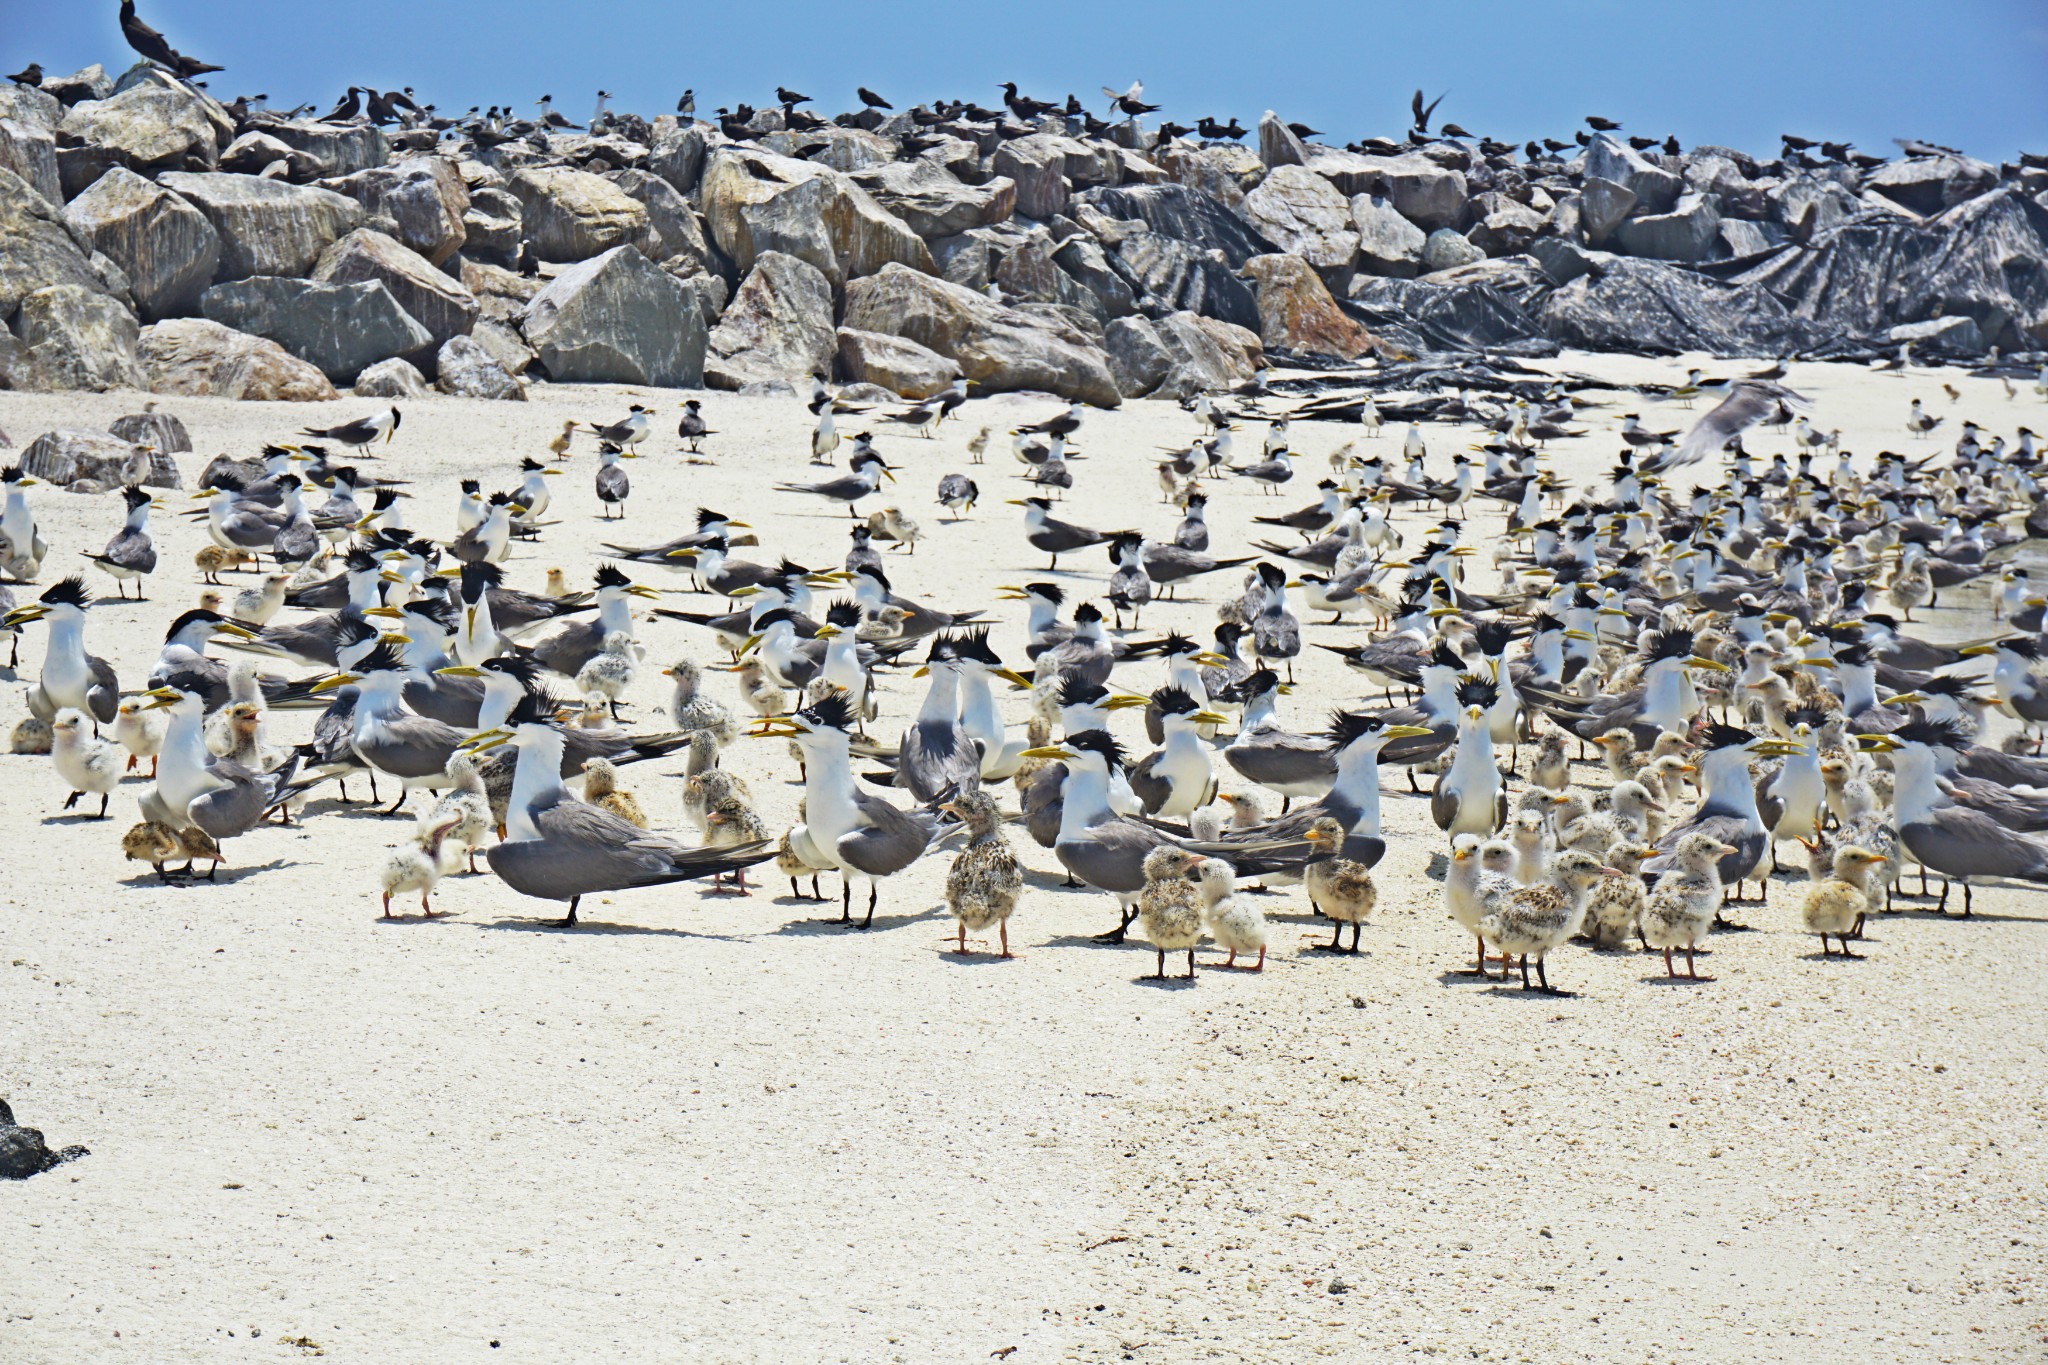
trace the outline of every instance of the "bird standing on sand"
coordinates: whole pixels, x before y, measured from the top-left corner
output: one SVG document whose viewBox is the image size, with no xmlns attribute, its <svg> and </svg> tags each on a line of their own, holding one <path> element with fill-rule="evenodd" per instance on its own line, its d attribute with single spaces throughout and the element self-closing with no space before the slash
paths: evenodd
<svg viewBox="0 0 2048 1365">
<path fill-rule="evenodd" d="M 1358 954 L 1361 927 L 1377 905 L 1377 889 L 1366 864 L 1341 856 L 1346 836 L 1344 824 L 1331 815 L 1317 818 L 1302 835 L 1313 850 L 1304 872 L 1304 886 L 1314 907 L 1334 924 L 1331 943 L 1314 945 L 1320 950 Z M 1350 948 L 1339 947 L 1344 925 L 1348 923 L 1353 928 Z"/>
<path fill-rule="evenodd" d="M 352 447 L 365 447 L 381 439 L 388 444 L 402 423 L 402 412 L 395 405 L 385 411 L 330 428 L 302 428 L 302 434 L 317 440 L 327 440 Z"/>
<path fill-rule="evenodd" d="M 1211 938 L 1230 954 L 1223 967 L 1235 968 L 1239 954 L 1257 953 L 1257 962 L 1244 970 L 1262 972 L 1268 944 L 1267 926 L 1263 913 L 1249 900 L 1235 894 L 1237 872 L 1229 862 L 1213 857 L 1204 859 L 1195 867 L 1203 904 L 1203 922 Z"/>
<path fill-rule="evenodd" d="M 1638 925 L 1646 946 L 1663 952 L 1668 977 L 1677 978 L 1671 955 L 1673 948 L 1685 949 L 1689 980 L 1706 981 L 1713 978 L 1698 976 L 1693 953 L 1714 922 L 1722 897 L 1721 861 L 1737 854 L 1736 847 L 1707 832 L 1694 832 L 1681 836 L 1671 854 L 1671 867 L 1660 875 L 1647 900 Z"/>
<path fill-rule="evenodd" d="M 957 953 L 967 954 L 966 934 L 969 930 L 982 931 L 992 923 L 998 926 L 1002 958 L 1013 957 L 1007 941 L 1007 923 L 1019 901 L 1024 884 L 1023 871 L 1003 829 L 1003 816 L 993 797 L 977 789 L 941 804 L 940 809 L 963 822 L 969 840 L 950 868 L 946 884 L 946 901 L 957 922 Z"/>
<path fill-rule="evenodd" d="M 1203 862 L 1203 854 L 1163 844 L 1146 855 L 1141 866 L 1144 883 L 1136 899 L 1141 924 L 1158 957 L 1156 969 L 1149 979 L 1165 980 L 1164 962 L 1167 952 L 1187 952 L 1186 980 L 1194 980 L 1196 967 L 1194 950 L 1202 935 L 1202 896 L 1189 878 L 1189 871 Z"/>
<path fill-rule="evenodd" d="M 1538 988 L 1552 994 L 1547 978 L 1545 956 L 1577 932 L 1585 913 L 1587 897 L 1604 876 L 1620 876 L 1596 858 L 1575 849 L 1566 849 L 1551 859 L 1545 883 L 1506 890 L 1497 889 L 1477 929 L 1482 939 L 1491 942 L 1501 955 L 1505 980 L 1508 958 L 1519 958 L 1523 989 L 1530 989 L 1529 972 L 1530 958 L 1535 960 Z"/>
</svg>

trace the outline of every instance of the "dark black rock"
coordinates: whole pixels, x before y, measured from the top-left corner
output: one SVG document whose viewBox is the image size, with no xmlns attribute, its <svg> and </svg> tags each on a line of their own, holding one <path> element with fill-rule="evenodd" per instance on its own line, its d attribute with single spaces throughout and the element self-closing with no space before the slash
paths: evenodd
<svg viewBox="0 0 2048 1365">
<path fill-rule="evenodd" d="M 1418 279 L 1362 278 L 1354 281 L 1345 311 L 1377 333 L 1402 328 L 1414 334 L 1423 345 L 1409 348 L 1429 351 L 1491 349 L 1547 340 L 1530 306 L 1542 298 L 1548 284 L 1530 261 L 1503 258 Z M 1551 343 L 1523 354 L 1541 354 L 1557 348 Z"/>
<path fill-rule="evenodd" d="M 1217 197 L 1184 185 L 1168 184 L 1093 188 L 1076 197 L 1110 218 L 1139 220 L 1158 235 L 1191 245 L 1203 251 L 1218 250 L 1233 272 L 1254 256 L 1272 253 L 1279 249 L 1251 228 Z"/>
<path fill-rule="evenodd" d="M 0 1178 L 21 1180 L 90 1154 L 87 1148 L 73 1144 L 53 1153 L 39 1130 L 16 1125 L 12 1111 L 4 1100 L 0 1100 Z"/>
<path fill-rule="evenodd" d="M 1701 350 L 1720 355 L 1778 355 L 1800 353 L 1840 339 L 1836 328 L 1792 315 L 1772 292 L 1755 283 L 1724 283 L 1675 265 L 1614 257 L 1556 290 L 1535 310 L 1543 331 L 1566 346 L 1656 354 Z"/>
</svg>

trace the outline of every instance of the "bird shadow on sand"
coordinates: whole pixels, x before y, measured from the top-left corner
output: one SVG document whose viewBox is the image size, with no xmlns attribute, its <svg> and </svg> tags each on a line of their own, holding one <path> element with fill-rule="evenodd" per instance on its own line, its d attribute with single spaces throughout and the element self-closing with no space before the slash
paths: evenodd
<svg viewBox="0 0 2048 1365">
<path fill-rule="evenodd" d="M 992 945 L 982 948 L 971 947 L 966 953 L 962 953 L 952 946 L 942 947 L 937 954 L 942 964 L 958 967 L 973 967 L 1008 964 L 1017 960 L 1024 955 L 1014 950 L 1009 958 L 1003 958 Z M 948 939 L 942 942 L 951 945 L 956 941 Z"/>
<path fill-rule="evenodd" d="M 1507 984 L 1495 979 L 1487 993 L 1493 997 L 1512 1000 L 1534 1001 L 1578 998 L 1578 993 L 1560 988 L 1545 989 L 1534 985 L 1526 989 L 1521 986 L 1518 979 L 1511 979 Z"/>
<path fill-rule="evenodd" d="M 582 919 L 574 926 L 567 926 L 556 920 L 466 920 L 460 921 L 484 930 L 556 934 L 566 937 L 589 936 L 651 936 L 738 942 L 748 941 L 746 936 L 730 936 L 679 929 Z"/>
<path fill-rule="evenodd" d="M 1146 948 L 1145 943 L 1141 939 L 1133 938 L 1121 943 L 1106 942 L 1088 934 L 1066 934 L 1052 937 L 1042 941 L 1041 946 L 1045 948 L 1082 948 L 1105 949 Z"/>
<path fill-rule="evenodd" d="M 160 879 L 152 869 L 122 880 L 119 884 L 136 888 L 174 888 L 178 889 L 233 885 L 250 877 L 296 865 L 283 859 L 279 859 L 266 863 L 232 867 L 224 863 L 210 880 L 206 875 L 184 876 L 174 875 L 168 880 Z"/>
<path fill-rule="evenodd" d="M 1158 990 L 1181 990 L 1194 989 L 1198 985 L 1200 978 L 1199 974 L 1192 978 L 1180 975 L 1170 974 L 1163 979 L 1147 974 L 1133 978 L 1133 984 L 1143 987 Z"/>
<path fill-rule="evenodd" d="M 111 813 L 106 816 L 95 815 L 89 812 L 62 812 L 42 817 L 40 824 L 46 827 L 87 826 L 110 822 L 115 818 Z"/>
<path fill-rule="evenodd" d="M 1684 975 L 1672 976 L 1660 973 L 1640 978 L 1642 984 L 1670 987 L 1690 987 L 1714 984 L 1715 977 L 1700 977 L 1696 978 Z"/>
<path fill-rule="evenodd" d="M 815 936 L 827 934 L 874 933 L 915 923 L 933 918 L 936 913 L 933 909 L 896 915 L 878 914 L 866 928 L 862 928 L 863 916 L 857 913 L 851 921 L 842 921 L 836 917 L 800 918 L 786 922 L 772 931 L 775 935 L 794 936 Z"/>
</svg>

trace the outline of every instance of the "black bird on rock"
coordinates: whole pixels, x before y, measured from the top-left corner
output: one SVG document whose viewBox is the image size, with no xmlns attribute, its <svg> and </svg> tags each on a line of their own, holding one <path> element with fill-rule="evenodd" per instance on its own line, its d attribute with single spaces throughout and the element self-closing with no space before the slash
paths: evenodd
<svg viewBox="0 0 2048 1365">
<path fill-rule="evenodd" d="M 1003 82 L 1000 87 L 1005 93 L 1005 103 L 1013 115 L 1022 120 L 1030 121 L 1049 113 L 1059 112 L 1060 106 L 1019 94 L 1017 84 L 1013 82 Z"/>
<path fill-rule="evenodd" d="M 204 63 L 184 55 L 172 48 L 162 34 L 138 18 L 134 0 L 121 0 L 119 19 L 124 38 L 139 55 L 178 76 L 187 79 L 203 74 L 224 70 L 221 66 Z"/>
<path fill-rule="evenodd" d="M 9 76 L 8 79 L 22 85 L 40 88 L 44 78 L 44 72 L 38 63 L 32 63 L 22 71 Z"/>
<path fill-rule="evenodd" d="M 1413 94 L 1411 101 L 1414 132 L 1427 134 L 1429 121 L 1445 95 L 1439 95 L 1436 100 L 1424 104 L 1424 92 L 1418 88 Z"/>
<path fill-rule="evenodd" d="M 866 107 L 873 109 L 888 110 L 893 110 L 893 105 L 878 94 L 864 87 L 859 87 L 856 92 L 858 97 Z"/>
<path fill-rule="evenodd" d="M 777 86 L 776 93 L 778 102 L 786 106 L 811 102 L 811 96 L 793 91 L 785 87 Z"/>
<path fill-rule="evenodd" d="M 1618 122 L 1599 116 L 1586 116 L 1585 121 L 1589 127 L 1598 132 L 1608 132 L 1617 131 L 1623 126 Z"/>
</svg>

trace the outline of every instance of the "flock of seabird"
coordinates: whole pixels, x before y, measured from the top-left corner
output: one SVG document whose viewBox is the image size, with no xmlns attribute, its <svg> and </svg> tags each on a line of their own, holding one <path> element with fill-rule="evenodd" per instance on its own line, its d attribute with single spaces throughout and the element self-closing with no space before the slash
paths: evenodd
<svg viewBox="0 0 2048 1365">
<path fill-rule="evenodd" d="M 742 558 L 754 528 L 712 508 L 654 544 L 609 543 L 581 591 L 558 569 L 537 592 L 506 581 L 513 548 L 545 537 L 561 462 L 594 441 L 597 515 L 624 517 L 623 459 L 650 453 L 658 414 L 637 403 L 614 421 L 568 425 L 499 492 L 467 479 L 435 536 L 408 527 L 400 467 L 403 415 L 395 406 L 275 443 L 239 474 L 217 465 L 203 489 L 204 575 L 253 566 L 260 584 L 174 614 L 146 682 L 129 688 L 91 648 L 86 578 L 9 591 L 0 633 L 44 633 L 28 702 L 70 806 L 102 818 L 127 774 L 150 765 L 125 852 L 179 879 L 269 822 L 305 818 L 357 780 L 395 816 L 424 790 L 416 831 L 380 877 L 383 911 L 476 859 L 520 895 L 565 904 L 570 926 L 584 897 L 704 878 L 742 892 L 747 868 L 774 860 L 795 895 L 837 873 L 841 922 L 868 927 L 891 879 L 926 857 L 952 858 L 945 894 L 959 933 L 1006 929 L 1029 886 L 1012 828 L 1118 907 L 1109 943 L 1138 926 L 1165 965 L 1209 936 L 1233 963 L 1267 955 L 1259 892 L 1299 883 L 1345 953 L 1377 906 L 1383 770 L 1400 767 L 1444 835 L 1444 909 L 1473 945 L 1473 970 L 1548 990 L 1547 956 L 1570 941 L 1658 951 L 1674 975 L 1755 881 L 1760 899 L 1789 847 L 1809 871 L 1802 918 L 1827 951 L 1851 954 L 1866 915 L 1890 908 L 1909 869 L 1959 886 L 1966 916 L 1975 884 L 2048 879 L 2048 762 L 1980 739 L 1993 710 L 2035 732 L 2048 723 L 2042 595 L 2016 553 L 2048 532 L 2034 433 L 1962 426 L 1949 446 L 1917 402 L 1892 450 L 1864 460 L 1821 437 L 1777 368 L 1730 381 L 1693 374 L 1648 396 L 1716 403 L 1681 436 L 1584 398 L 1458 401 L 1493 439 L 1438 457 L 1422 424 L 1392 435 L 1374 397 L 1258 392 L 1191 399 L 1189 443 L 1151 455 L 1178 523 L 1163 536 L 1058 515 L 1093 506 L 1069 461 L 1115 459 L 1078 403 L 1008 433 L 1023 511 L 988 543 L 1020 573 L 1000 599 L 1023 604 L 1018 622 L 985 601 L 941 611 L 897 591 L 922 532 L 899 505 L 866 510 L 899 471 L 868 432 L 811 442 L 829 477 L 777 484 L 761 496 L 846 507 L 852 546 L 841 566 Z M 799 822 L 773 831 L 720 753 L 745 735 L 785 740 L 804 791 Z M 158 567 L 146 491 L 127 488 L 123 524 L 89 565 L 140 597 Z M 0 562 L 26 583 L 52 553 L 21 469 L 1 473 Z M 1291 728 L 1293 664 L 1307 646 L 1340 656 L 1366 697 Z M 1619 457 L 1604 482 L 1575 488 L 1544 467 L 1544 438 L 1614 419 Z M 653 831 L 620 770 L 659 759 L 683 762 L 688 840 Z M 1912 613 L 1979 579 L 1992 588 L 1987 632 L 1963 646 L 1916 637 Z M 1288 508 L 1292 430 L 1340 414 L 1356 426 L 1306 504 Z M 674 688 L 667 726 L 643 733 L 618 722 L 659 626 Z M 1141 614 L 1200 578 L 1229 588 L 1196 634 L 1140 631 Z M 1213 545 L 1205 507 L 1220 495 L 1279 500 L 1248 545 Z M 968 516 L 998 433 L 984 425 L 937 497 L 950 515 Z M 921 438 L 976 411 L 959 385 L 884 417 Z M 876 673 L 910 668 L 924 683 L 914 714 L 886 717 Z M 868 411 L 817 379 L 806 402 L 818 432 Z M 675 429 L 679 457 L 717 435 L 692 399 Z M 1742 438 L 1772 422 L 1791 431 L 1794 448 L 1759 461 Z M 1672 475 L 1702 459 L 1727 460 L 1727 481 L 1683 490 Z M 279 713 L 315 711 L 309 739 L 281 743 Z M 1310 646 L 1302 623 L 1375 621 Z M 1488 553 L 1498 590 L 1476 592 L 1467 561 Z M 681 593 L 709 598 L 711 610 L 632 606 Z M 1475 532 L 1489 505 L 1505 511 L 1505 535 Z M 1029 698 L 1021 730 L 1003 714 L 1007 692 Z"/>
</svg>

